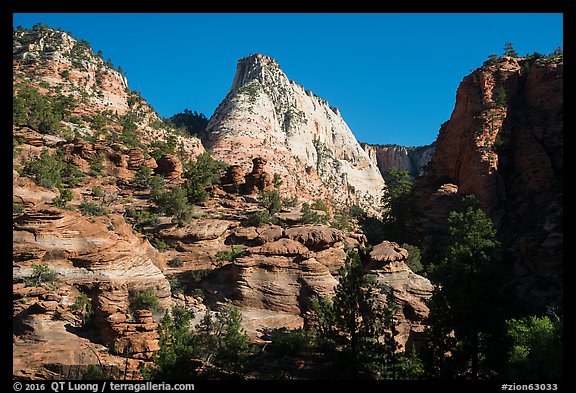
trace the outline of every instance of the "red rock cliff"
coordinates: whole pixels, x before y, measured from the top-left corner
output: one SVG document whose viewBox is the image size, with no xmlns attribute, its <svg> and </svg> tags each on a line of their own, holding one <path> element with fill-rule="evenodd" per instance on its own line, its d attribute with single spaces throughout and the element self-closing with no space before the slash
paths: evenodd
<svg viewBox="0 0 576 393">
<path fill-rule="evenodd" d="M 441 184 L 452 183 L 457 186 L 459 195 L 475 194 L 486 211 L 498 227 L 506 248 L 512 251 L 510 257 L 514 259 L 518 293 L 527 303 L 545 306 L 561 303 L 562 285 L 562 252 L 563 98 L 563 61 L 561 56 L 543 58 L 517 58 L 505 57 L 487 62 L 464 79 L 458 88 L 455 107 L 450 119 L 440 129 L 435 152 L 430 164 L 428 177 L 420 183 L 420 205 L 429 207 L 442 201 L 430 203 L 435 191 Z M 450 211 L 435 205 L 435 211 Z"/>
</svg>

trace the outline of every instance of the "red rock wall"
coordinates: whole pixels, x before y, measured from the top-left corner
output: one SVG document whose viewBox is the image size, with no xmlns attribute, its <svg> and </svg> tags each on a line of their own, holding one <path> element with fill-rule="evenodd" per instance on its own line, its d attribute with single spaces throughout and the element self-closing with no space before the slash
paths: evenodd
<svg viewBox="0 0 576 393">
<path fill-rule="evenodd" d="M 449 210 L 435 205 L 449 202 L 434 197 L 435 190 L 442 184 L 452 183 L 457 187 L 459 195 L 475 194 L 488 214 L 496 224 L 504 241 L 504 247 L 512 250 L 510 257 L 514 259 L 519 295 L 530 303 L 541 306 L 561 303 L 562 227 L 563 123 L 563 59 L 541 59 L 528 66 L 526 59 L 502 58 L 497 64 L 485 65 L 464 78 L 458 89 L 455 107 L 449 121 L 442 125 L 436 144 L 436 150 L 430 164 L 428 177 L 418 185 L 418 204 L 423 208 L 446 213 L 440 217 L 434 216 L 435 221 L 421 219 L 424 228 L 438 230 L 439 221 L 444 221 Z M 494 99 L 499 88 L 505 89 L 507 100 L 506 106 L 497 105 Z"/>
</svg>

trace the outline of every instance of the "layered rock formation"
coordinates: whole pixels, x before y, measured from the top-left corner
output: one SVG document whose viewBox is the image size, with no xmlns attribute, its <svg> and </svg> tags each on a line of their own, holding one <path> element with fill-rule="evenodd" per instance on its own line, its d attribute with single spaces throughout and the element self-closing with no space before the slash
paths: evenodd
<svg viewBox="0 0 576 393">
<path fill-rule="evenodd" d="M 58 31 L 42 27 L 31 31 L 15 32 L 14 79 L 16 95 L 23 84 L 35 87 L 44 96 L 74 96 L 75 105 L 51 136 L 23 124 L 14 126 L 13 219 L 14 375 L 27 378 L 81 378 L 89 366 L 103 362 L 116 377 L 141 377 L 137 370 L 158 348 L 158 315 L 130 309 L 130 295 L 152 287 L 163 311 L 177 304 L 197 312 L 231 302 L 242 311 L 244 327 L 255 341 L 270 329 L 302 327 L 309 313 L 313 296 L 332 296 L 339 270 L 345 263 L 348 247 L 366 243 L 362 233 L 348 233 L 323 225 L 299 225 L 301 204 L 283 210 L 277 217 L 279 225 L 247 226 L 248 215 L 262 209 L 255 194 L 272 186 L 277 172 L 283 182 L 281 196 L 297 195 L 304 199 L 330 199 L 343 204 L 360 204 L 376 213 L 384 183 L 377 168 L 361 148 L 335 108 L 287 79 L 274 60 L 258 55 L 242 60 L 231 92 L 212 119 L 211 140 L 215 156 L 231 163 L 222 184 L 209 187 L 212 198 L 193 208 L 195 217 L 189 224 L 177 224 L 157 210 L 144 181 L 135 184 L 135 175 L 143 165 L 162 177 L 166 186 L 182 183 L 183 155 L 161 150 L 174 142 L 192 157 L 204 150 L 195 138 L 185 138 L 159 122 L 159 118 L 140 96 L 128 90 L 126 78 L 92 53 L 88 45 Z M 37 176 L 27 168 L 45 152 L 57 162 L 52 170 L 77 173 L 74 182 L 64 181 L 60 190 L 39 185 Z M 29 279 L 38 265 L 53 270 L 60 280 L 57 286 L 30 284 Z M 82 294 L 89 300 L 79 312 L 74 305 Z M 408 326 L 398 338 L 404 346 L 412 329 Z M 88 305 L 95 311 L 88 323 Z"/>
<path fill-rule="evenodd" d="M 135 324 L 129 321 L 130 313 L 128 309 L 129 293 L 149 288 L 153 289 L 162 307 L 170 307 L 170 285 L 158 267 L 163 264 L 163 257 L 146 241 L 136 237 L 120 215 L 90 220 L 77 213 L 51 208 L 32 209 L 14 219 L 13 241 L 14 255 L 13 280 L 21 282 L 32 275 L 34 265 L 44 264 L 58 275 L 62 288 L 67 290 L 61 294 L 56 294 L 48 302 L 29 296 L 20 305 L 21 311 L 15 310 L 15 324 L 23 325 L 20 335 L 25 336 L 29 329 L 36 335 L 44 334 L 36 329 L 38 318 L 42 318 L 51 329 L 50 335 L 54 337 L 61 335 L 56 341 L 68 335 L 66 325 L 58 322 L 66 312 L 71 315 L 66 304 L 61 305 L 59 296 L 79 291 L 87 293 L 94 308 L 94 316 L 97 328 L 93 334 L 99 335 L 106 346 L 122 349 L 129 347 L 127 355 L 136 359 L 148 358 L 157 347 L 156 327 L 150 321 L 136 320 Z M 75 356 L 67 366 L 97 363 L 87 351 L 90 345 L 85 343 L 85 347 Z M 44 367 L 42 358 L 37 357 L 28 360 L 19 359 L 22 368 L 29 370 Z M 31 311 L 40 306 L 40 312 Z M 21 350 L 26 351 L 29 347 L 23 346 Z M 15 358 L 21 353 L 15 350 Z M 65 364 L 62 358 L 60 364 Z"/>
<path fill-rule="evenodd" d="M 259 193 L 257 192 L 272 188 L 272 179 L 269 173 L 265 170 L 266 160 L 259 156 L 252 159 L 253 165 L 252 171 L 244 176 L 245 181 L 244 184 L 244 188 L 243 192 L 250 194 Z"/>
<path fill-rule="evenodd" d="M 386 302 L 386 294 L 391 291 L 392 298 L 400 308 L 396 316 L 398 333 L 395 337 L 400 346 L 400 350 L 409 352 L 413 346 L 417 346 L 424 341 L 425 320 L 430 312 L 427 303 L 431 296 L 434 288 L 429 280 L 412 272 L 406 263 L 409 254 L 407 250 L 402 248 L 396 243 L 388 241 L 384 241 L 374 247 L 370 254 L 370 261 L 366 271 L 375 276 L 375 282 L 381 291 L 379 295 L 382 302 Z"/>
<path fill-rule="evenodd" d="M 344 266 L 347 255 L 346 248 L 358 245 L 358 241 L 335 229 L 320 225 L 302 225 L 284 229 L 278 226 L 256 227 L 237 227 L 221 232 L 219 244 L 221 250 L 225 243 L 245 246 L 244 253 L 235 260 L 216 269 L 200 285 L 214 302 L 230 301 L 242 311 L 244 318 L 244 326 L 251 337 L 258 338 L 265 329 L 302 327 L 310 316 L 312 297 L 333 296 L 335 287 L 338 283 L 338 270 Z M 374 275 L 379 293 L 380 301 L 385 303 L 387 293 L 392 289 L 392 298 L 400 306 L 396 316 L 398 333 L 396 337 L 402 352 L 422 342 L 425 325 L 424 321 L 428 314 L 426 302 L 431 296 L 433 288 L 429 280 L 412 272 L 405 263 L 409 252 L 392 242 L 385 241 L 373 248 L 367 268 L 368 274 Z"/>
<path fill-rule="evenodd" d="M 184 179 L 182 179 L 183 168 L 180 159 L 175 155 L 166 153 L 161 156 L 159 160 L 157 160 L 157 166 L 155 172 L 161 175 L 165 179 L 169 182 L 179 182 Z"/>
<path fill-rule="evenodd" d="M 415 147 L 408 147 L 397 145 L 377 145 L 364 143 L 360 143 L 361 147 L 365 150 L 370 158 L 378 167 L 383 176 L 389 168 L 402 169 L 407 170 L 413 178 L 424 175 L 428 164 L 434 152 L 434 144 Z"/>
<path fill-rule="evenodd" d="M 270 173 L 278 173 L 284 182 L 282 190 L 289 195 L 296 195 L 306 199 L 328 199 L 344 204 L 358 203 L 368 211 L 379 214 L 380 197 L 385 184 L 378 170 L 358 143 L 336 108 L 330 107 L 326 101 L 288 79 L 274 59 L 260 54 L 255 54 L 239 60 L 236 73 L 229 93 L 213 114 L 207 127 L 206 145 L 211 148 L 215 157 L 234 165 L 241 165 L 245 172 L 250 171 L 251 161 L 256 155 L 265 159 Z"/>
<path fill-rule="evenodd" d="M 455 107 L 449 121 L 442 125 L 436 144 L 436 150 L 430 163 L 428 177 L 419 184 L 419 205 L 435 206 L 434 210 L 443 214 L 433 216 L 434 220 L 424 219 L 419 225 L 431 233 L 443 222 L 449 209 L 446 204 L 437 207 L 439 186 L 448 183 L 444 188 L 457 188 L 458 195 L 476 194 L 486 211 L 498 227 L 506 249 L 512 250 L 507 257 L 515 260 L 518 295 L 525 304 L 540 310 L 562 303 L 562 261 L 563 127 L 563 60 L 561 56 L 550 56 L 545 58 L 520 58 L 504 57 L 487 62 L 464 79 L 458 89 Z M 443 199 L 450 204 L 451 198 Z"/>
</svg>

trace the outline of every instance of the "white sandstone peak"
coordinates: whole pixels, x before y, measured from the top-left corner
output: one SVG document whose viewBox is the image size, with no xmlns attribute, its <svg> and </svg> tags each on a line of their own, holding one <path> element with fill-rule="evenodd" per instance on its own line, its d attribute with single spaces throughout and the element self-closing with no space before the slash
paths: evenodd
<svg viewBox="0 0 576 393">
<path fill-rule="evenodd" d="M 320 199 L 329 200 L 344 205 L 358 204 L 370 213 L 378 215 L 382 213 L 380 198 L 385 185 L 379 170 L 361 147 L 337 108 L 331 107 L 326 100 L 315 95 L 289 79 L 274 58 L 260 54 L 253 54 L 239 60 L 230 91 L 214 113 L 207 127 L 208 137 L 206 143 L 216 157 L 227 162 L 240 165 L 246 170 L 250 169 L 252 157 L 261 156 L 267 160 L 267 172 L 278 173 L 284 181 L 283 192 L 307 200 Z"/>
</svg>

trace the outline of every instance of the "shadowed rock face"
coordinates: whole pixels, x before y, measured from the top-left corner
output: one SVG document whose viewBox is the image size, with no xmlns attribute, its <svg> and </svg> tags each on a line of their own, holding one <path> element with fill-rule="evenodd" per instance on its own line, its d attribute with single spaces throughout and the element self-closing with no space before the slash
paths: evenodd
<svg viewBox="0 0 576 393">
<path fill-rule="evenodd" d="M 163 154 L 157 161 L 157 168 L 155 169 L 156 173 L 161 175 L 169 182 L 177 181 L 178 182 L 182 182 L 183 180 L 181 176 L 183 171 L 182 164 L 180 160 L 176 155 L 170 154 Z"/>
<path fill-rule="evenodd" d="M 376 165 L 372 163 L 353 135 L 336 108 L 330 107 L 325 100 L 314 95 L 286 77 L 275 60 L 264 55 L 256 54 L 239 60 L 235 77 L 229 93 L 216 110 L 207 127 L 207 137 L 203 142 L 212 150 L 215 157 L 233 165 L 240 165 L 245 173 L 251 170 L 251 162 L 256 156 L 266 160 L 269 174 L 278 173 L 283 181 L 282 192 L 288 195 L 295 195 L 308 200 L 315 199 L 334 200 L 340 203 L 357 203 L 369 211 L 380 214 L 380 196 L 384 187 L 384 182 Z"/>
<path fill-rule="evenodd" d="M 130 293 L 153 287 L 163 309 L 179 304 L 197 312 L 229 301 L 241 309 L 244 327 L 254 340 L 266 329 L 302 327 L 306 322 L 312 297 L 332 295 L 349 246 L 365 245 L 365 235 L 350 234 L 322 225 L 295 225 L 301 215 L 299 206 L 277 214 L 282 225 L 245 226 L 249 214 L 260 209 L 256 197 L 239 194 L 239 186 L 248 186 L 253 193 L 269 187 L 275 172 L 282 178 L 281 196 L 298 195 L 303 200 L 332 198 L 343 204 L 358 204 L 377 212 L 384 183 L 369 149 L 362 150 L 336 108 L 288 79 L 274 60 L 258 54 L 240 60 L 231 89 L 210 121 L 207 143 L 213 148 L 215 157 L 232 164 L 222 185 L 211 186 L 211 198 L 195 208 L 196 219 L 185 225 L 175 225 L 165 215 L 142 223 L 125 211 L 154 212 L 154 204 L 147 191 L 131 185 L 135 173 L 142 165 L 155 170 L 171 185 L 182 181 L 182 166 L 176 154 L 166 154 L 156 162 L 148 149 L 96 137 L 91 125 L 62 122 L 81 135 L 78 140 L 43 134 L 28 127 L 13 127 L 23 153 L 14 155 L 15 169 L 21 169 L 28 158 L 36 159 L 46 147 L 50 152 L 63 151 L 63 159 L 86 175 L 77 186 L 71 186 L 73 211 L 54 207 L 59 190 L 39 187 L 28 173 L 13 171 L 13 200 L 23 211 L 13 215 L 13 343 L 14 375 L 23 378 L 62 378 L 53 367 L 79 367 L 76 376 L 99 359 L 116 370 L 124 370 L 126 350 L 130 370 L 134 371 L 158 349 L 157 316 L 146 310 L 132 313 L 129 306 Z M 518 295 L 537 305 L 554 304 L 561 295 L 562 235 L 562 62 L 536 61 L 526 73 L 521 60 L 504 58 L 498 64 L 485 66 L 465 79 L 458 92 L 456 107 L 450 121 L 442 126 L 427 178 L 418 179 L 417 196 L 423 213 L 419 225 L 435 234 L 446 229 L 445 218 L 463 194 L 477 193 L 486 209 L 507 234 L 511 257 L 516 261 Z M 75 115 L 89 118 L 110 108 L 121 116 L 134 109 L 145 118 L 136 125 L 144 144 L 165 140 L 170 133 L 152 126 L 158 116 L 142 101 L 129 103 L 130 94 L 125 77 L 88 53 L 80 66 L 67 53 L 75 47 L 75 40 L 64 33 L 47 30 L 32 39 L 16 32 L 14 48 L 14 81 L 49 84 L 39 89 L 43 95 L 59 89 L 66 95 L 83 86 L 90 97 L 73 111 Z M 408 349 L 421 340 L 433 285 L 406 266 L 407 251 L 394 242 L 385 241 L 373 247 L 366 270 L 375 277 L 381 303 L 389 291 L 400 306 L 397 317 L 401 349 Z M 26 285 L 35 264 L 45 264 L 58 273 L 60 281 L 56 287 Z M 72 306 L 81 292 L 87 294 L 94 311 L 94 326 L 86 328 Z M 89 217 L 78 213 L 84 199 L 107 206 L 108 215 Z M 205 150 L 198 140 L 176 137 L 191 157 Z M 407 152 L 401 148 L 389 152 L 389 163 L 402 166 Z M 495 105 L 494 92 L 503 86 L 509 98 L 507 107 Z M 90 176 L 92 158 L 104 157 L 101 176 Z M 111 136 L 123 129 L 117 122 L 108 128 Z M 103 196 L 95 196 L 94 186 L 101 187 Z M 182 293 L 176 291 L 178 283 L 185 287 Z"/>
<path fill-rule="evenodd" d="M 440 184 L 452 183 L 457 189 L 457 195 L 476 194 L 483 208 L 496 224 L 504 241 L 505 258 L 511 258 L 515 264 L 517 295 L 528 306 L 539 310 L 562 303 L 562 240 L 563 112 L 563 60 L 557 57 L 533 61 L 505 57 L 493 63 L 487 63 L 464 79 L 458 89 L 455 107 L 450 119 L 441 127 L 427 178 L 419 182 L 417 203 L 426 216 L 419 224 L 431 234 L 445 222 L 455 198 L 441 198 L 437 191 Z M 496 102 L 501 90 L 505 92 L 505 102 Z M 429 208 L 439 214 L 427 214 Z"/>
</svg>

